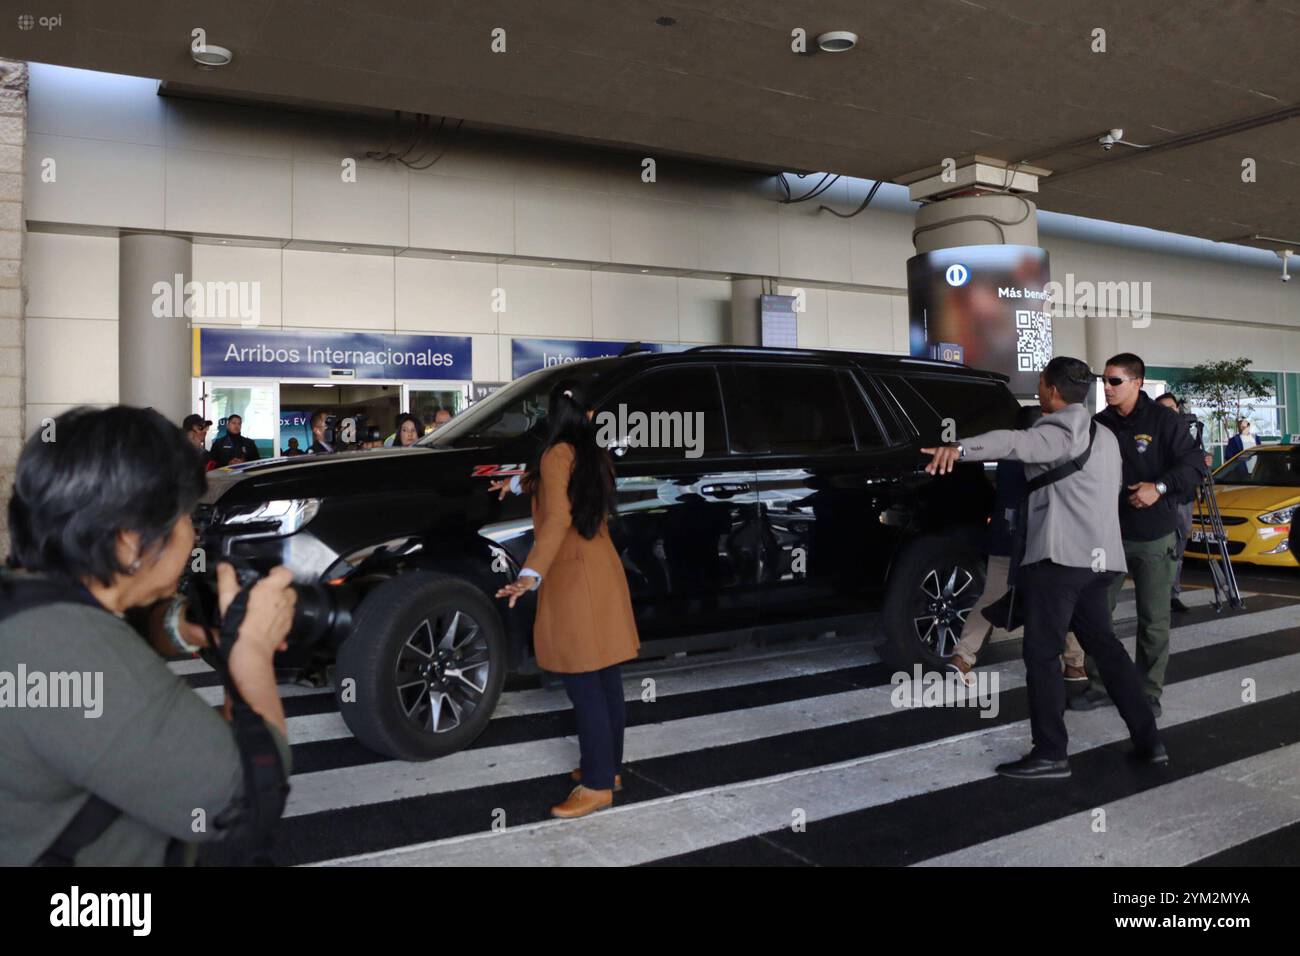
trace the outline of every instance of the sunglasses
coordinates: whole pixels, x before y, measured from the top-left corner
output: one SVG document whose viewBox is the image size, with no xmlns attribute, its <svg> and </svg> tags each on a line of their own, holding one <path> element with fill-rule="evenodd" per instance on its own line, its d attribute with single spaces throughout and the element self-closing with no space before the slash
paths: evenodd
<svg viewBox="0 0 1300 956">
<path fill-rule="evenodd" d="M 1103 381 L 1113 387 L 1117 387 L 1126 382 L 1133 381 L 1136 379 L 1117 377 L 1103 377 Z"/>
</svg>

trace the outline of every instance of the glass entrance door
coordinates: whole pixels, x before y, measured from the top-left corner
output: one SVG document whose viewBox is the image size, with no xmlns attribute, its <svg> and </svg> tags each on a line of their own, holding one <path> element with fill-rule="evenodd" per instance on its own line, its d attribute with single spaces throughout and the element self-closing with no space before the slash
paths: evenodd
<svg viewBox="0 0 1300 956">
<path fill-rule="evenodd" d="M 433 426 L 439 410 L 444 409 L 454 418 L 468 406 L 468 386 L 463 384 L 441 383 L 408 386 L 408 400 L 407 407 L 420 423 L 422 431 L 427 433 Z"/>
<path fill-rule="evenodd" d="M 229 419 L 233 415 L 241 416 L 240 433 L 255 442 L 261 459 L 279 455 L 279 387 L 277 382 L 262 383 L 204 380 L 203 385 L 203 415 L 214 423 L 208 434 L 208 446 L 227 433 Z"/>
</svg>

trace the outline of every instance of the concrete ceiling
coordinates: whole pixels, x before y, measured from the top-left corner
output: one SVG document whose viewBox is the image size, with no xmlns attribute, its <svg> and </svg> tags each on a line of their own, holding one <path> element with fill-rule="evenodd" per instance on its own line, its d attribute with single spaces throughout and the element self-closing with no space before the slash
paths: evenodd
<svg viewBox="0 0 1300 956">
<path fill-rule="evenodd" d="M 1041 183 L 1040 205 L 1046 209 L 1234 242 L 1262 234 L 1300 246 L 1300 0 L 1187 0 L 1174 4 L 1127 0 L 913 0 L 866 3 L 859 0 L 555 0 L 549 3 L 491 0 L 222 0 L 217 4 L 188 0 L 59 0 L 57 28 L 19 30 L 17 13 L 43 14 L 34 5 L 2 1 L 0 56 L 155 78 L 212 93 L 289 103 L 398 110 L 466 120 L 467 124 L 702 159 L 755 169 L 827 171 L 888 181 L 943 160 L 977 154 L 1044 167 L 1056 173 Z M 860 35 L 857 49 L 839 54 L 791 52 L 792 29 L 812 36 L 842 28 Z M 236 56 L 221 70 L 200 70 L 189 56 L 190 34 L 196 26 Z M 1094 140 L 1112 126 L 1153 149 L 1099 149 Z M 1242 182 L 1242 161 L 1256 160 L 1257 182 Z M 506 53 L 490 49 L 494 28 L 505 29 Z M 1105 29 L 1107 53 L 1091 51 L 1096 28 Z"/>
</svg>

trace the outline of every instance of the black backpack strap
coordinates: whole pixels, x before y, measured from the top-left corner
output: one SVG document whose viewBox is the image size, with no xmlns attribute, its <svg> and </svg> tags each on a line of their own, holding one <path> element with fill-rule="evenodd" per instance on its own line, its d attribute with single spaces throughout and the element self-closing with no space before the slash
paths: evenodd
<svg viewBox="0 0 1300 956">
<path fill-rule="evenodd" d="M 257 865 L 270 865 L 274 827 L 282 815 L 289 789 L 279 748 L 263 718 L 254 711 L 240 695 L 229 672 L 228 662 L 246 612 L 250 588 L 246 587 L 237 594 L 223 616 L 219 645 L 220 669 L 228 698 L 232 703 L 231 721 L 243 767 L 244 791 L 242 813 L 234 825 L 246 850 L 247 862 Z"/>
<path fill-rule="evenodd" d="M 104 832 L 122 813 L 117 807 L 92 794 L 50 846 L 32 865 L 44 867 L 61 867 L 74 865 L 75 857 L 80 850 L 97 840 Z"/>
<path fill-rule="evenodd" d="M 1089 459 L 1096 433 L 1097 424 L 1094 418 L 1090 424 L 1088 445 L 1080 455 L 1064 463 L 1053 468 L 1029 481 L 1026 490 L 1026 498 L 1035 491 L 1047 486 L 1083 469 Z"/>
</svg>

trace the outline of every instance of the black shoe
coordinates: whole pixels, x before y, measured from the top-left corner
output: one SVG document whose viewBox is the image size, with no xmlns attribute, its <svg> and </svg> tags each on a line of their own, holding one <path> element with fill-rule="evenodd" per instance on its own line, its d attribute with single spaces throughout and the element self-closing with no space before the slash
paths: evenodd
<svg viewBox="0 0 1300 956">
<path fill-rule="evenodd" d="M 1028 756 L 1016 761 L 995 766 L 995 772 L 1003 776 L 1022 779 L 1057 779 L 1071 777 L 1071 771 L 1067 760 L 1050 760 Z"/>
<path fill-rule="evenodd" d="M 1162 708 L 1159 699 L 1154 697 L 1148 696 L 1147 701 L 1154 716 L 1158 718 L 1162 717 Z"/>
<path fill-rule="evenodd" d="M 1187 613 L 1191 610 L 1177 597 L 1171 598 L 1171 611 L 1178 613 Z"/>
<path fill-rule="evenodd" d="M 1132 752 L 1131 756 L 1136 760 L 1151 765 L 1165 765 L 1169 763 L 1169 756 L 1163 743 L 1162 742 L 1149 751 L 1136 749 Z"/>
<path fill-rule="evenodd" d="M 1085 692 L 1069 699 L 1068 705 L 1071 710 L 1086 711 L 1108 706 L 1113 706 L 1113 702 L 1107 693 L 1103 690 L 1091 688 Z"/>
</svg>

